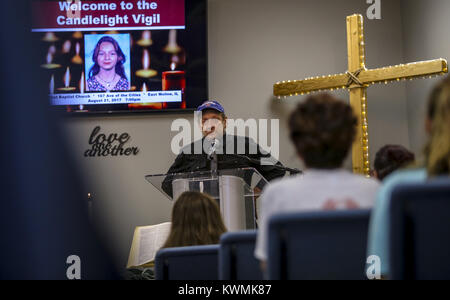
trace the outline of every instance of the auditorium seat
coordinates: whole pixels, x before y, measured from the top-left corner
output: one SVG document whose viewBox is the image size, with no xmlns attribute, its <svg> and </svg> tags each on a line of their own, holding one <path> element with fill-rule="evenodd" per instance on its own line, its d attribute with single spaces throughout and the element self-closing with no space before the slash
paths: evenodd
<svg viewBox="0 0 450 300">
<path fill-rule="evenodd" d="M 367 280 L 365 273 L 367 240 L 370 211 L 341 211 L 339 212 L 326 212 L 298 213 L 275 216 L 269 221 L 269 244 L 268 275 L 270 280 Z"/>
<path fill-rule="evenodd" d="M 223 235 L 220 242 L 219 259 L 219 280 L 263 280 L 263 275 L 260 268 L 259 261 L 255 258 L 254 254 L 257 235 L 257 231 L 245 231 L 241 232 L 229 233 Z"/>
<path fill-rule="evenodd" d="M 399 280 L 423 280 L 450 279 L 450 180 L 447 178 L 430 181 L 429 183 L 409 185 L 400 185 L 393 190 L 391 205 L 390 250 L 391 256 L 390 279 Z"/>
<path fill-rule="evenodd" d="M 195 246 L 191 247 L 169 248 L 161 250 L 157 253 L 155 260 L 155 271 L 157 280 L 218 280 L 218 259 L 219 245 L 213 245 L 209 246 Z"/>
</svg>

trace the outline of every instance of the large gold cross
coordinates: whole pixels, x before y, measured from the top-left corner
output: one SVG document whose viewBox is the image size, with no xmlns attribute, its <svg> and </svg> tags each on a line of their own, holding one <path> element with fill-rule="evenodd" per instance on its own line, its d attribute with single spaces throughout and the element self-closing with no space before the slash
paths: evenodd
<svg viewBox="0 0 450 300">
<path fill-rule="evenodd" d="M 377 83 L 386 83 L 429 76 L 442 75 L 448 72 L 447 60 L 443 59 L 406 64 L 371 70 L 366 69 L 365 64 L 365 49 L 363 19 L 362 15 L 352 15 L 347 18 L 348 62 L 348 71 L 343 74 L 325 76 L 292 81 L 287 81 L 279 82 L 274 85 L 274 95 L 280 98 L 282 97 L 304 95 L 313 92 L 319 92 L 327 90 L 348 89 L 350 94 L 350 103 L 358 119 L 358 124 L 357 136 L 353 145 L 352 159 L 354 172 L 368 176 L 370 172 L 369 145 L 367 109 L 367 87 Z"/>
</svg>

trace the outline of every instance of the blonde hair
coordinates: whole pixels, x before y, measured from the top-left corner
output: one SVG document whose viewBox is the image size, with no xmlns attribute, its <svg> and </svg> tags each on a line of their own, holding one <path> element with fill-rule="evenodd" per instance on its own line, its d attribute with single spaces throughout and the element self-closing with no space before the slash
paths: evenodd
<svg viewBox="0 0 450 300">
<path fill-rule="evenodd" d="M 436 86 L 431 95 L 428 107 L 428 117 L 431 124 L 431 131 L 429 140 L 425 150 L 426 162 L 426 166 L 429 176 L 432 177 L 443 175 L 450 175 L 450 77 L 448 77 L 437 86 Z"/>
<path fill-rule="evenodd" d="M 171 231 L 167 240 L 163 248 L 181 247 L 190 246 L 219 244 L 220 236 L 227 231 L 222 218 L 219 207 L 216 201 L 208 195 L 196 192 L 186 192 L 180 196 L 173 207 Z"/>
</svg>

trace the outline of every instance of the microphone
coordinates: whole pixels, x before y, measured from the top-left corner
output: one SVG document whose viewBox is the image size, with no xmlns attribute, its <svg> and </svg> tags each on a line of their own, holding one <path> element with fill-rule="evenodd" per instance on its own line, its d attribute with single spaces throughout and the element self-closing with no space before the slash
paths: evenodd
<svg viewBox="0 0 450 300">
<path fill-rule="evenodd" d="M 219 140 L 218 139 L 214 139 L 211 145 L 211 148 L 209 152 L 208 153 L 208 160 L 212 161 L 211 162 L 211 169 L 213 176 L 215 176 L 217 175 L 218 167 L 218 163 L 217 152 L 216 154 L 217 149 L 220 144 Z"/>
</svg>

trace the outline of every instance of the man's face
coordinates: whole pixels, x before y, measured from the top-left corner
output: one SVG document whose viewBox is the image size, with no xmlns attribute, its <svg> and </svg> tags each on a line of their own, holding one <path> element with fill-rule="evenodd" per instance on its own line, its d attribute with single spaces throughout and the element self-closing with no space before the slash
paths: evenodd
<svg viewBox="0 0 450 300">
<path fill-rule="evenodd" d="M 219 112 L 213 111 L 205 111 L 203 112 L 202 113 L 202 123 L 201 125 L 203 136 L 208 138 L 210 139 L 214 139 L 223 136 L 226 128 L 226 118 L 223 118 L 221 114 Z"/>
</svg>

